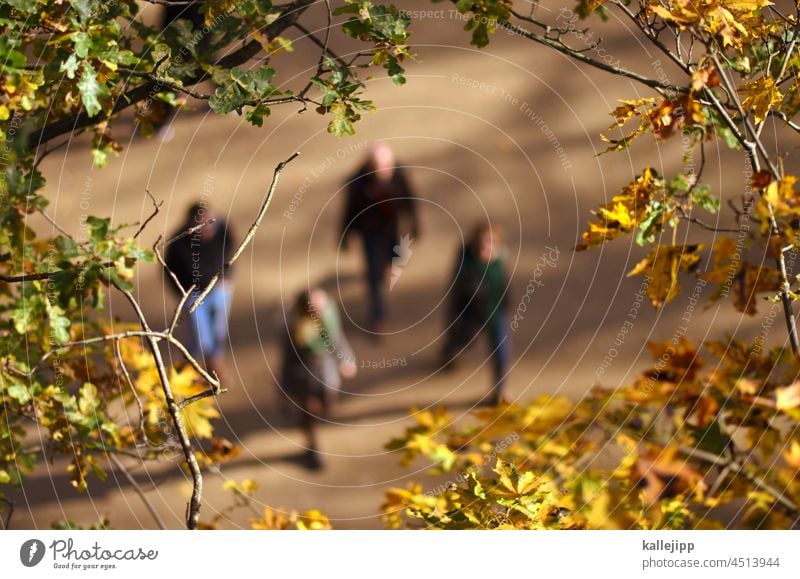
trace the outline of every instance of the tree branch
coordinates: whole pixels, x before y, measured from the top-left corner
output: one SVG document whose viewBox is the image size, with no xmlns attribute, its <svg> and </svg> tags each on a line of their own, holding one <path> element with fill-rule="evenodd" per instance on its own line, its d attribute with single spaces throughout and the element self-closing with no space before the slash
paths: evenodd
<svg viewBox="0 0 800 579">
<path fill-rule="evenodd" d="M 8 514 L 3 522 L 3 530 L 10 530 L 10 525 L 11 519 L 14 513 L 15 507 L 15 503 L 6 497 L 2 497 L 0 500 L 7 505 L 8 510 Z"/>
<path fill-rule="evenodd" d="M 30 133 L 27 144 L 29 148 L 34 149 L 60 135 L 76 131 L 103 121 L 138 102 L 148 99 L 160 91 L 160 87 L 165 86 L 150 80 L 118 96 L 109 110 L 90 117 L 84 110 L 75 115 L 58 120 Z M 264 28 L 264 34 L 269 38 L 274 38 L 293 25 L 306 9 L 318 0 L 296 0 L 286 5 L 276 19 Z M 239 49 L 219 60 L 215 65 L 228 69 L 244 64 L 263 48 L 258 40 L 252 40 Z M 203 73 L 185 81 L 184 85 L 191 87 L 207 79 L 207 72 Z"/>
<path fill-rule="evenodd" d="M 116 469 L 120 471 L 136 492 L 153 518 L 159 529 L 163 530 L 167 529 L 166 525 L 152 503 L 147 497 L 139 484 L 117 456 L 111 452 L 108 456 L 109 460 L 113 463 Z"/>
<path fill-rule="evenodd" d="M 173 393 L 164 361 L 159 346 L 159 340 L 155 337 L 140 306 L 134 296 L 127 290 L 115 283 L 115 288 L 124 295 L 134 310 L 141 326 L 142 330 L 146 335 L 146 342 L 155 363 L 167 407 L 167 411 L 170 416 L 177 433 L 178 440 L 193 481 L 193 488 L 191 497 L 187 506 L 186 523 L 188 529 L 196 529 L 199 521 L 199 513 L 202 503 L 203 478 L 178 406 Z"/>
<path fill-rule="evenodd" d="M 629 71 L 623 68 L 618 68 L 588 57 L 581 52 L 568 46 L 559 40 L 555 40 L 544 35 L 537 34 L 510 22 L 498 21 L 498 25 L 514 33 L 555 50 L 569 57 L 609 73 L 634 80 L 651 88 L 662 94 L 666 91 L 672 94 L 687 92 L 685 88 L 676 86 Z"/>
<path fill-rule="evenodd" d="M 189 313 L 193 313 L 202 303 L 213 289 L 219 280 L 223 272 L 234 264 L 247 246 L 252 240 L 269 207 L 278 183 L 281 173 L 285 166 L 299 156 L 300 152 L 295 152 L 286 160 L 278 164 L 274 171 L 272 181 L 258 214 L 243 240 L 232 256 L 217 273 L 214 274 L 210 281 L 189 309 Z"/>
</svg>

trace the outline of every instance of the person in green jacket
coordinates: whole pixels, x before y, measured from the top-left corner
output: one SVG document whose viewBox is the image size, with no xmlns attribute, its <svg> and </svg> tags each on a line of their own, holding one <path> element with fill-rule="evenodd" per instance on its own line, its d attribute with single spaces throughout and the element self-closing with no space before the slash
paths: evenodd
<svg viewBox="0 0 800 579">
<path fill-rule="evenodd" d="M 458 356 L 483 333 L 487 335 L 490 347 L 494 379 L 489 395 L 481 400 L 487 404 L 494 405 L 502 403 L 511 356 L 511 346 L 507 321 L 508 297 L 508 280 L 501 229 L 488 223 L 481 223 L 473 231 L 466 244 L 460 249 L 452 278 L 443 361 L 443 368 L 452 368 Z"/>
</svg>

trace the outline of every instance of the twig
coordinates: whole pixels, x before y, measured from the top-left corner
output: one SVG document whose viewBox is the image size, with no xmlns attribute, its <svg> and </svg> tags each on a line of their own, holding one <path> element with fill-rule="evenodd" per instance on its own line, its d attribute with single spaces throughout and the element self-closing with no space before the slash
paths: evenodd
<svg viewBox="0 0 800 579">
<path fill-rule="evenodd" d="M 160 249 L 165 247 L 177 241 L 202 229 L 207 226 L 215 223 L 216 219 L 212 218 L 198 225 L 191 227 L 187 229 L 170 239 L 163 241 L 157 241 L 156 246 Z"/>
<path fill-rule="evenodd" d="M 150 193 L 149 189 L 145 189 L 145 193 L 150 199 L 153 205 L 153 212 L 145 220 L 141 225 L 133 237 L 135 240 L 141 234 L 146 227 L 156 216 L 159 212 L 161 207 L 163 204 L 163 199 L 161 202 L 157 202 L 154 196 Z"/>
<path fill-rule="evenodd" d="M 36 210 L 56 229 L 63 235 L 69 239 L 75 241 L 73 237 L 65 230 L 48 214 L 42 209 L 40 208 Z"/>
<path fill-rule="evenodd" d="M 223 388 L 217 389 L 212 388 L 200 393 L 196 394 L 185 399 L 178 404 L 178 408 L 182 409 L 202 399 L 210 397 L 214 397 L 220 394 L 228 392 L 228 389 Z"/>
<path fill-rule="evenodd" d="M 762 477 L 748 472 L 744 469 L 744 465 L 732 459 L 726 458 L 697 448 L 685 446 L 680 446 L 678 450 L 689 458 L 695 457 L 704 462 L 721 467 L 726 467 L 742 475 L 753 483 L 758 488 L 769 494 L 785 507 L 791 511 L 796 513 L 800 512 L 800 508 L 791 500 L 785 496 L 783 492 L 765 481 Z"/>
<path fill-rule="evenodd" d="M 740 233 L 740 228 L 722 228 L 714 226 L 690 215 L 686 212 L 684 208 L 678 205 L 677 208 L 682 219 L 695 224 L 709 231 L 720 233 Z"/>
<path fill-rule="evenodd" d="M 189 310 L 190 315 L 198 308 L 213 289 L 224 271 L 233 265 L 256 234 L 258 228 L 267 211 L 278 183 L 281 173 L 285 166 L 299 156 L 300 152 L 295 152 L 286 160 L 278 164 L 274 171 L 272 181 L 258 214 L 254 222 L 250 227 L 246 235 L 241 243 L 230 259 L 226 262 L 222 268 L 214 274 L 209 283 L 193 303 Z"/>
<path fill-rule="evenodd" d="M 185 291 L 184 291 L 178 305 L 175 310 L 172 320 L 167 331 L 168 334 L 173 334 L 181 320 L 187 300 L 195 289 L 197 285 L 193 284 Z M 170 269 L 169 272 L 175 279 L 177 282 L 177 277 Z"/>
<path fill-rule="evenodd" d="M 41 163 L 48 155 L 57 150 L 65 146 L 73 140 L 77 135 L 71 135 L 71 137 L 66 139 L 54 146 L 50 148 L 45 146 L 43 151 L 35 161 L 33 167 L 37 169 Z M 78 131 L 78 135 L 79 134 L 84 131 Z"/>
<path fill-rule="evenodd" d="M 323 54 L 327 53 L 332 58 L 338 62 L 343 67 L 347 66 L 347 62 L 326 45 L 326 43 L 313 34 L 310 30 L 300 23 L 297 22 L 293 25 L 310 40 L 319 47 L 323 49 Z"/>
<path fill-rule="evenodd" d="M 760 170 L 759 157 L 757 151 L 763 156 L 773 177 L 778 179 L 779 173 L 769 157 L 756 131 L 750 124 L 730 80 L 722 69 L 716 54 L 712 53 L 711 57 L 717 67 L 719 76 L 723 84 L 727 88 L 742 119 L 745 132 L 749 132 L 754 141 L 749 141 L 746 136 L 742 134 L 738 127 L 719 101 L 713 91 L 706 89 L 705 93 L 713 100 L 716 108 L 720 113 L 731 131 L 745 149 L 752 163 L 755 173 Z M 795 357 L 800 359 L 800 342 L 793 311 L 790 285 L 784 256 L 782 252 L 775 258 L 781 281 L 780 295 L 791 348 Z M 767 209 L 770 228 L 770 235 L 780 238 L 781 234 L 772 204 L 764 200 Z"/>
<path fill-rule="evenodd" d="M 661 93 L 666 90 L 671 94 L 684 93 L 688 90 L 655 79 L 651 79 L 620 67 L 616 68 L 603 62 L 595 60 L 561 42 L 533 32 L 507 21 L 498 21 L 498 25 L 512 32 L 520 35 L 528 39 L 556 50 L 574 59 L 609 73 L 634 80 L 647 86 Z"/>
<path fill-rule="evenodd" d="M 26 274 L 27 273 L 12 275 L 0 274 L 0 280 L 9 283 L 22 283 L 28 281 L 38 281 L 50 279 L 62 274 L 73 273 L 73 271 L 69 269 L 61 269 L 53 271 L 32 273 Z M 105 268 L 110 267 L 114 267 L 117 265 L 113 262 L 106 262 L 99 265 Z M 77 267 L 74 269 L 79 270 L 85 264 L 81 264 L 81 267 Z"/>
<path fill-rule="evenodd" d="M 7 505 L 8 509 L 8 513 L 3 523 L 3 530 L 10 530 L 10 522 L 15 510 L 15 503 L 11 500 L 3 496 L 0 500 Z"/>
<path fill-rule="evenodd" d="M 146 342 L 155 363 L 168 411 L 176 430 L 178 439 L 193 482 L 193 488 L 191 497 L 187 506 L 186 523 L 188 529 L 196 529 L 199 521 L 199 513 L 202 502 L 203 478 L 185 426 L 173 393 L 164 361 L 159 346 L 159 340 L 155 337 L 140 306 L 135 298 L 129 291 L 114 282 L 115 288 L 124 295 L 135 312 L 143 331 L 146 335 Z"/>
<path fill-rule="evenodd" d="M 800 125 L 799 125 L 790 119 L 788 117 L 783 111 L 771 109 L 768 114 L 771 116 L 776 116 L 782 120 L 788 126 L 797 132 L 800 132 Z"/>
<path fill-rule="evenodd" d="M 143 404 L 135 387 L 122 355 L 120 347 L 120 340 L 114 340 L 114 347 L 115 355 L 119 363 L 123 375 L 127 383 L 136 402 L 139 414 L 139 429 L 142 435 L 144 443 L 149 445 L 149 440 L 146 433 L 144 409 Z"/>
</svg>

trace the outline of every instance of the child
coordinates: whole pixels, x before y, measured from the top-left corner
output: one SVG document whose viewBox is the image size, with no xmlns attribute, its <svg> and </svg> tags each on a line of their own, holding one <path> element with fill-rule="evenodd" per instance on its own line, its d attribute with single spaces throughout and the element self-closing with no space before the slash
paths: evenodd
<svg viewBox="0 0 800 579">
<path fill-rule="evenodd" d="M 451 368 L 456 358 L 481 332 L 485 331 L 489 339 L 494 375 L 494 382 L 488 397 L 483 400 L 487 404 L 496 405 L 502 402 L 511 354 L 511 348 L 506 315 L 508 278 L 506 272 L 504 251 L 500 229 L 486 223 L 476 227 L 464 247 L 460 250 L 453 277 L 446 342 L 443 354 L 443 367 Z"/>
<path fill-rule="evenodd" d="M 355 358 L 341 326 L 338 310 L 334 302 L 322 289 L 314 288 L 299 294 L 290 316 L 283 351 L 283 363 L 280 387 L 301 411 L 300 425 L 307 437 L 306 465 L 314 471 L 322 468 L 316 437 L 316 427 L 318 422 L 325 419 L 330 408 L 333 396 L 340 389 L 342 377 L 351 378 L 356 374 Z"/>
</svg>

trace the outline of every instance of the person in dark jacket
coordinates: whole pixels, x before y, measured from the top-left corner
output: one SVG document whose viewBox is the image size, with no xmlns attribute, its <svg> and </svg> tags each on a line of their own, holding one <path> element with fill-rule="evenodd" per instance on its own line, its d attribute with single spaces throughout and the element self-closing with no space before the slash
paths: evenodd
<svg viewBox="0 0 800 579">
<path fill-rule="evenodd" d="M 162 33 L 156 42 L 165 42 L 171 34 L 178 34 L 178 22 L 183 21 L 183 25 L 188 31 L 188 38 L 186 44 L 182 43 L 184 49 L 202 52 L 208 49 L 212 27 L 205 27 L 205 17 L 201 10 L 202 2 L 188 3 L 166 4 L 161 15 L 161 25 Z M 171 141 L 175 134 L 173 123 L 178 108 L 166 101 L 150 97 L 145 101 L 144 106 L 137 114 L 141 117 L 150 117 L 153 131 L 165 142 Z M 167 68 L 169 73 L 169 64 Z"/>
<path fill-rule="evenodd" d="M 279 386 L 287 397 L 297 406 L 301 413 L 300 424 L 307 438 L 307 451 L 304 457 L 307 466 L 315 470 L 322 467 L 316 436 L 316 424 L 326 417 L 336 393 L 340 390 L 342 377 L 351 378 L 356 374 L 355 357 L 342 329 L 339 313 L 335 303 L 326 292 L 318 288 L 312 288 L 299 294 L 291 312 L 283 345 L 283 363 Z"/>
<path fill-rule="evenodd" d="M 198 308 L 189 317 L 189 352 L 221 377 L 223 372 L 222 364 L 223 350 L 228 334 L 228 319 L 233 288 L 230 268 L 225 265 L 236 249 L 230 227 L 212 213 L 204 202 L 193 204 L 189 210 L 186 221 L 175 236 L 212 219 L 214 222 L 189 235 L 184 236 L 168 246 L 165 260 L 168 268 L 175 276 L 185 291 L 193 288 L 185 306 L 188 310 L 219 271 L 223 275 Z"/>
<path fill-rule="evenodd" d="M 342 245 L 347 248 L 349 238 L 358 234 L 362 239 L 366 268 L 366 279 L 369 291 L 371 331 L 379 334 L 386 317 L 385 295 L 388 274 L 394 258 L 403 259 L 407 257 L 396 253 L 409 245 L 410 239 L 417 238 L 419 233 L 415 199 L 404 170 L 397 165 L 393 152 L 389 146 L 379 143 L 372 147 L 368 159 L 349 180 L 345 210 L 342 223 Z M 411 236 L 404 245 L 400 241 L 401 234 Z"/>
<path fill-rule="evenodd" d="M 488 397 L 484 399 L 485 403 L 495 405 L 502 402 L 511 354 L 511 348 L 507 319 L 508 301 L 507 297 L 508 279 L 505 262 L 505 249 L 502 244 L 502 233 L 497 227 L 484 223 L 476 227 L 464 247 L 460 249 L 452 279 L 445 347 L 443 353 L 443 366 L 451 369 L 456 359 L 482 332 L 489 338 L 494 377 L 494 382 Z"/>
</svg>

